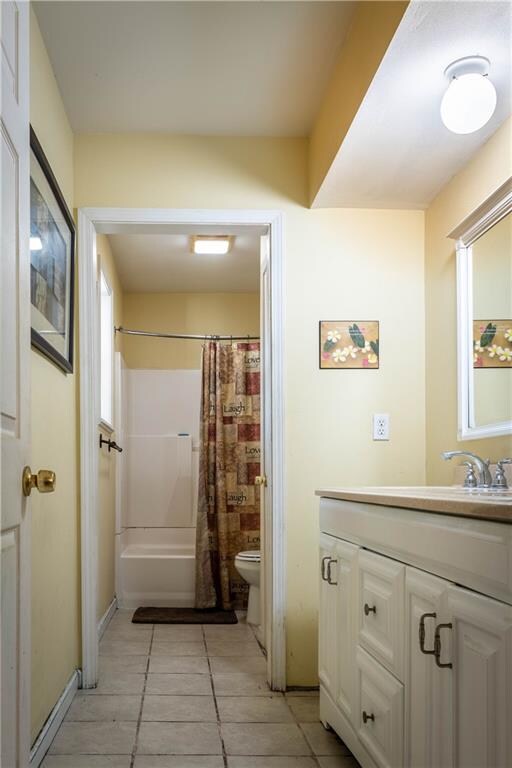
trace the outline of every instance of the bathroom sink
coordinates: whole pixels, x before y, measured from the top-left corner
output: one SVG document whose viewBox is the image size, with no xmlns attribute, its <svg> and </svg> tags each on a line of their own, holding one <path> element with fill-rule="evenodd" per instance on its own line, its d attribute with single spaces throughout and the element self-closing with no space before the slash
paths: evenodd
<svg viewBox="0 0 512 768">
<path fill-rule="evenodd" d="M 459 499 L 464 498 L 470 498 L 473 500 L 506 503 L 504 504 L 512 503 L 512 489 L 482 488 L 467 488 L 463 486 L 410 486 L 412 487 L 400 486 L 395 487 L 387 486 L 380 489 L 375 488 L 367 489 L 376 492 L 379 490 L 398 495 L 424 497 L 439 497 Z"/>
</svg>

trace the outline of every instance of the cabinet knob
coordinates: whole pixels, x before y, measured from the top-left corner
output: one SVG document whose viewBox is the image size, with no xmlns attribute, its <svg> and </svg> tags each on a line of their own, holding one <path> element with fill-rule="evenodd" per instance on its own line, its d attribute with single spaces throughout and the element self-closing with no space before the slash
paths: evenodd
<svg viewBox="0 0 512 768">
<path fill-rule="evenodd" d="M 372 613 L 376 614 L 376 606 L 374 606 L 370 607 L 366 602 L 364 605 L 364 612 L 367 617 L 370 613 Z"/>
<path fill-rule="evenodd" d="M 362 714 L 363 723 L 366 724 L 368 720 L 375 721 L 375 717 L 373 713 L 369 714 L 365 711 L 363 711 Z"/>
</svg>

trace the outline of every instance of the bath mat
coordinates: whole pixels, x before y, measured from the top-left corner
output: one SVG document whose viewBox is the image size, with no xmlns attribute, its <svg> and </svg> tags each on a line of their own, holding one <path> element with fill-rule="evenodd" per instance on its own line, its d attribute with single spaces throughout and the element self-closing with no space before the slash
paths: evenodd
<svg viewBox="0 0 512 768">
<path fill-rule="evenodd" d="M 139 607 L 135 612 L 132 618 L 132 623 L 151 624 L 236 624 L 238 621 L 235 611 L 231 610 L 226 611 L 213 609 L 200 610 L 193 608 Z"/>
</svg>

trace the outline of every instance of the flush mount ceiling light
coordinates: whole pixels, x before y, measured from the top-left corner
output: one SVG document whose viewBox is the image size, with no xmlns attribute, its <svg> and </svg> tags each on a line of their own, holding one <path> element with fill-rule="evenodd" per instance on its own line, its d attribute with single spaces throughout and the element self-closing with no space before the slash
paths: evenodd
<svg viewBox="0 0 512 768">
<path fill-rule="evenodd" d="M 39 236 L 30 236 L 29 244 L 30 246 L 30 251 L 38 251 L 42 250 L 43 246 L 42 247 L 42 242 Z"/>
<path fill-rule="evenodd" d="M 203 255 L 226 255 L 230 250 L 234 237 L 229 235 L 197 235 L 191 237 L 191 251 L 196 254 Z"/>
<path fill-rule="evenodd" d="M 443 123 L 451 131 L 458 134 L 467 134 L 477 131 L 487 123 L 493 114 L 496 106 L 497 99 L 495 87 L 488 76 L 490 63 L 487 58 L 480 56 L 470 56 L 456 60 L 447 67 L 444 73 L 449 81 L 449 85 L 443 97 L 440 110 Z"/>
</svg>

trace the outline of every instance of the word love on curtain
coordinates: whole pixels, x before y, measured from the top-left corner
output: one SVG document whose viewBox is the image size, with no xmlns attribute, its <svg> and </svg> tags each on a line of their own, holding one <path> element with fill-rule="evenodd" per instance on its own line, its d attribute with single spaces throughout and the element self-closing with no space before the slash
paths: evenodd
<svg viewBox="0 0 512 768">
<path fill-rule="evenodd" d="M 237 552 L 260 548 L 260 487 L 255 485 L 255 478 L 260 472 L 260 342 L 225 345 L 211 341 L 203 347 L 202 376 L 201 434 L 196 557 L 196 608 L 243 609 L 247 607 L 248 586 L 236 571 L 234 561 Z"/>
</svg>

